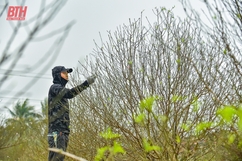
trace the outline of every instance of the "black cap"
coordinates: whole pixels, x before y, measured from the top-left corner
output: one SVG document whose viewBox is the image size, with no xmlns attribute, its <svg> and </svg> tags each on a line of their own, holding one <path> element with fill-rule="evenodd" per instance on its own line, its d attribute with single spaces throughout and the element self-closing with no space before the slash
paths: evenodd
<svg viewBox="0 0 242 161">
<path fill-rule="evenodd" d="M 69 73 L 70 73 L 74 70 L 71 68 L 66 68 L 63 66 L 55 66 L 52 70 L 52 75 L 56 74 L 54 73 L 59 73 L 63 71 L 65 71 Z"/>
<path fill-rule="evenodd" d="M 67 71 L 67 73 L 70 73 L 74 70 L 72 68 L 68 68 L 62 67 L 61 71 Z"/>
</svg>

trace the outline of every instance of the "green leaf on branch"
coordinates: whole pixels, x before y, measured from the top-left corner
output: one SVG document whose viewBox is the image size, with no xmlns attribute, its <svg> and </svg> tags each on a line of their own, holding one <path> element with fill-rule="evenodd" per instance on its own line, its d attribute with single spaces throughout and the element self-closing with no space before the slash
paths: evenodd
<svg viewBox="0 0 242 161">
<path fill-rule="evenodd" d="M 141 110 L 145 109 L 149 112 L 152 112 L 152 108 L 153 104 L 157 97 L 153 96 L 151 96 L 145 99 L 140 102 L 140 106 Z"/>
<path fill-rule="evenodd" d="M 131 60 L 127 62 L 129 63 L 127 64 L 132 65 L 133 63 L 133 61 Z"/>
<path fill-rule="evenodd" d="M 171 99 L 173 103 L 176 102 L 181 101 L 185 99 L 186 98 L 181 96 L 175 95 L 171 98 Z"/>
<path fill-rule="evenodd" d="M 237 111 L 237 116 L 239 117 L 238 124 L 239 130 L 242 131 L 242 107 L 240 107 Z"/>
<path fill-rule="evenodd" d="M 103 138 L 108 139 L 113 139 L 121 137 L 120 136 L 120 135 L 112 132 L 111 129 L 112 128 L 108 128 L 106 131 L 100 134 Z"/>
<path fill-rule="evenodd" d="M 193 109 L 192 108 L 193 112 L 197 112 L 199 109 L 199 102 L 197 98 L 195 98 L 192 103 Z"/>
<path fill-rule="evenodd" d="M 134 116 L 136 117 L 134 118 L 136 123 L 142 123 L 143 122 L 145 118 L 145 114 L 143 113 L 139 114 L 138 116 Z"/>
<path fill-rule="evenodd" d="M 188 125 L 184 123 L 181 125 L 182 129 L 186 130 L 184 131 L 189 131 L 190 128 L 189 125 Z"/>
<path fill-rule="evenodd" d="M 238 13 L 235 15 L 240 19 L 241 19 L 241 15 L 242 14 Z"/>
<path fill-rule="evenodd" d="M 177 59 L 176 62 L 178 64 L 182 63 L 181 62 L 181 59 Z"/>
<path fill-rule="evenodd" d="M 225 106 L 225 107 L 220 109 L 217 111 L 217 115 L 221 116 L 223 120 L 227 122 L 231 122 L 233 118 L 233 116 L 237 113 L 236 109 L 232 106 Z"/>
<path fill-rule="evenodd" d="M 158 117 L 162 122 L 166 122 L 168 120 L 167 116 L 163 115 L 159 115 Z"/>
<path fill-rule="evenodd" d="M 179 135 L 177 135 L 176 138 L 176 142 L 179 143 L 181 142 L 181 139 Z"/>
<path fill-rule="evenodd" d="M 110 148 L 108 146 L 104 146 L 106 147 L 99 148 L 97 153 L 95 157 L 95 161 L 99 161 L 103 160 L 105 152 Z"/>
<path fill-rule="evenodd" d="M 162 149 L 158 146 L 155 146 L 150 144 L 146 139 L 143 139 L 143 145 L 145 152 L 155 151 L 159 151 Z"/>
<path fill-rule="evenodd" d="M 241 148 L 242 148 L 242 140 L 240 140 L 238 144 L 238 147 Z"/>
<path fill-rule="evenodd" d="M 120 153 L 125 154 L 125 150 L 123 148 L 118 142 L 114 141 L 114 144 L 112 150 L 113 154 L 115 154 Z"/>
<path fill-rule="evenodd" d="M 211 127 L 212 123 L 213 122 L 203 122 L 199 123 L 196 127 L 196 132 L 199 133 L 202 131 L 203 131 Z"/>
<path fill-rule="evenodd" d="M 226 56 L 227 53 L 227 50 L 225 48 L 223 52 Z"/>
<path fill-rule="evenodd" d="M 234 134 L 230 134 L 228 137 L 228 144 L 232 144 L 234 141 L 236 137 L 236 135 Z"/>
</svg>

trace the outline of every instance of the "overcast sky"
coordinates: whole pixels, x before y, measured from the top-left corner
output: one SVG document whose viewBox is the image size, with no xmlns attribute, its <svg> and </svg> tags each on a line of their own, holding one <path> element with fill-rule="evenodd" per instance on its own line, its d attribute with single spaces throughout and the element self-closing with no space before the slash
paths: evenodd
<svg viewBox="0 0 242 161">
<path fill-rule="evenodd" d="M 34 71 L 24 75 L 14 72 L 14 74 L 0 90 L 0 108 L 6 104 L 10 99 L 12 103 L 8 104 L 10 108 L 13 104 L 13 102 L 19 99 L 22 100 L 26 98 L 30 98 L 30 104 L 40 108 L 40 102 L 47 96 L 49 88 L 52 83 L 51 69 L 57 65 L 62 65 L 68 67 L 77 67 L 78 61 L 83 62 L 86 56 L 92 52 L 95 46 L 93 40 L 100 42 L 99 34 L 100 32 L 105 42 L 107 31 L 114 32 L 119 25 L 128 24 L 129 20 L 138 19 L 143 11 L 143 15 L 148 17 L 151 22 L 155 22 L 155 16 L 152 11 L 156 7 L 165 7 L 169 9 L 176 7 L 173 9 L 175 16 L 185 17 L 185 15 L 182 6 L 178 0 L 69 0 L 61 10 L 56 17 L 40 34 L 45 34 L 64 25 L 75 19 L 75 23 L 70 32 L 62 48 L 58 57 L 53 61 L 53 65 L 44 73 L 41 74 L 40 79 L 37 79 L 35 84 L 31 88 L 27 89 L 27 93 L 16 98 L 12 98 L 16 92 L 27 84 L 32 79 L 31 77 L 39 71 Z M 21 70 L 28 66 L 33 65 L 37 62 L 46 51 L 51 44 L 50 40 L 46 40 L 43 42 L 37 42 L 31 43 L 25 51 L 23 56 L 16 67 L 13 71 Z M 10 22 L 6 20 L 7 14 L 6 10 L 0 18 L 0 53 L 1 55 L 10 37 L 12 30 L 10 23 L 15 24 L 18 22 L 12 21 Z M 26 21 L 38 13 L 41 0 L 26 0 L 25 6 L 27 6 Z M 25 37 L 26 31 L 22 30 L 17 36 L 17 39 L 12 49 L 16 48 Z M 0 66 L 0 77 L 3 76 L 4 69 L 7 69 L 7 65 L 3 66 Z M 9 0 L 9 6 L 19 5 L 16 0 Z M 0 0 L 0 10 L 6 2 L 2 0 Z M 194 4 L 199 4 L 199 0 L 195 0 Z M 11 92 L 7 92 L 10 90 L 11 88 Z"/>
</svg>

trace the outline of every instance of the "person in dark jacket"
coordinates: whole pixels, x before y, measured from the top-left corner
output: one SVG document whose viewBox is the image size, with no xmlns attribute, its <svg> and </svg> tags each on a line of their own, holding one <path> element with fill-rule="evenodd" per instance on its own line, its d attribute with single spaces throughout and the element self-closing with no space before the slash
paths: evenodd
<svg viewBox="0 0 242 161">
<path fill-rule="evenodd" d="M 66 68 L 63 66 L 57 66 L 52 69 L 53 83 L 50 88 L 49 90 L 48 97 L 48 139 L 49 147 L 52 148 L 56 148 L 61 149 L 66 152 L 70 130 L 69 105 L 68 100 L 69 99 L 73 98 L 85 89 L 94 82 L 96 77 L 92 76 L 88 77 L 86 81 L 85 81 L 81 84 L 73 88 L 69 89 L 65 87 L 68 81 L 68 73 L 69 73 L 73 72 L 71 68 Z M 48 160 L 51 161 L 63 161 L 65 157 L 64 155 L 50 151 L 49 154 Z"/>
</svg>

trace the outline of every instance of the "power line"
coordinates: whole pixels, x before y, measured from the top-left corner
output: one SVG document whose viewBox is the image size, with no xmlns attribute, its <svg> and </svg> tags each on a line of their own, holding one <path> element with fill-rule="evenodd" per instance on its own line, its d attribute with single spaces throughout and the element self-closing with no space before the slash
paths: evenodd
<svg viewBox="0 0 242 161">
<path fill-rule="evenodd" d="M 49 74 L 39 73 L 28 72 L 28 70 L 26 70 L 26 72 L 22 70 L 23 71 L 12 70 L 8 73 L 9 70 L 0 68 L 0 76 L 3 75 L 7 75 L 15 77 L 22 77 L 36 79 L 46 79 L 51 80 L 52 78 L 47 76 L 49 76 Z M 18 97 L 4 96 L 0 96 L 0 104 L 6 105 L 6 103 L 16 102 L 17 101 L 21 101 L 27 99 L 31 102 L 33 103 L 30 103 L 35 105 L 33 106 L 37 106 L 38 103 L 40 105 L 41 102 L 44 101 L 44 97 L 42 100 L 33 98 L 23 97 Z"/>
<path fill-rule="evenodd" d="M 40 73 L 36 73 L 27 71 L 30 69 L 26 68 L 25 70 L 11 70 L 10 69 L 11 74 L 12 72 L 19 73 L 26 73 L 39 74 L 44 75 L 48 75 L 50 74 Z M 0 68 L 0 73 L 2 71 L 6 72 L 9 71 L 9 69 L 6 69 Z"/>
<path fill-rule="evenodd" d="M 50 77 L 36 76 L 23 75 L 19 74 L 13 74 L 9 73 L 11 74 L 0 73 L 0 75 L 6 75 L 15 76 L 24 77 L 35 78 L 48 79 L 53 79 Z"/>
<path fill-rule="evenodd" d="M 51 79 L 53 78 L 49 77 L 48 78 L 49 74 L 42 73 L 38 73 L 28 72 L 21 70 L 23 71 L 13 70 L 10 71 L 7 69 L 0 69 L 0 74 L 3 75 L 19 76 L 22 77 L 38 78 L 45 79 Z M 10 73 L 6 73 L 8 70 L 9 72 Z M 27 74 L 32 74 L 30 75 L 25 75 Z"/>
</svg>

